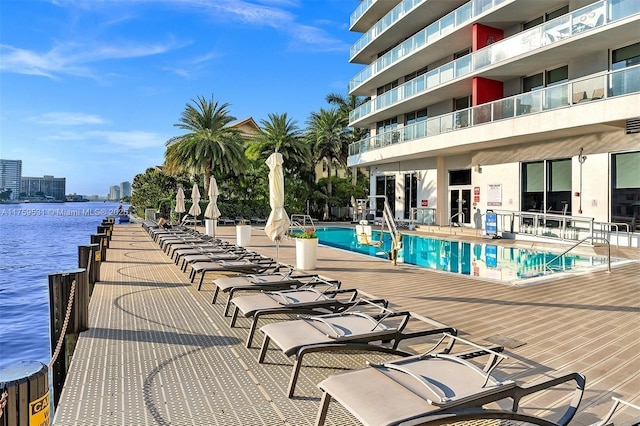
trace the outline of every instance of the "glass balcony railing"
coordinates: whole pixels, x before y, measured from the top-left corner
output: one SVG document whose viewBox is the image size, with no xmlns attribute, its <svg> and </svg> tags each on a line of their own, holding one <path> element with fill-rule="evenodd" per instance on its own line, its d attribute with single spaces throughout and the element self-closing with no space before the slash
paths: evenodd
<svg viewBox="0 0 640 426">
<path fill-rule="evenodd" d="M 377 37 L 389 27 L 394 24 L 413 9 L 419 4 L 428 0 L 404 0 L 390 11 L 372 27 L 358 39 L 350 49 L 350 58 L 352 59 L 372 40 Z"/>
<path fill-rule="evenodd" d="M 429 137 L 474 126 L 567 107 L 575 106 L 602 99 L 640 93 L 640 65 L 635 66 L 537 90 L 435 117 L 361 140 L 349 145 L 349 155 L 356 155 L 391 145 Z"/>
<path fill-rule="evenodd" d="M 438 20 L 386 53 L 364 69 L 350 80 L 348 87 L 350 91 L 381 71 L 408 55 L 418 50 L 451 32 L 467 24 L 481 14 L 501 4 L 507 0 L 472 0 Z M 352 59 L 368 44 L 390 25 L 394 23 L 416 6 L 425 0 L 406 0 L 395 8 L 400 8 L 406 3 L 411 3 L 410 7 L 403 7 L 402 13 L 393 14 L 393 10 L 366 33 L 351 47 L 350 54 Z"/>
<path fill-rule="evenodd" d="M 635 14 L 640 13 L 640 1 L 634 0 L 603 0 L 582 8 L 493 44 L 428 72 L 397 87 L 377 97 L 350 112 L 350 124 L 367 115 L 385 108 L 410 97 L 430 90 L 451 80 L 520 55 L 574 36 L 603 26 L 615 21 Z"/>
<path fill-rule="evenodd" d="M 376 0 L 362 0 L 350 17 L 350 27 L 354 27 L 353 26 L 373 3 Z"/>
</svg>

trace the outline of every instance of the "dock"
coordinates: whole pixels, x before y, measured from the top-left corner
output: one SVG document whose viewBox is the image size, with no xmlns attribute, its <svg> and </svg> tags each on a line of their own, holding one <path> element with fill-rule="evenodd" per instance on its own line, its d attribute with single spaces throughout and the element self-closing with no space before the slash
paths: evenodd
<svg viewBox="0 0 640 426">
<path fill-rule="evenodd" d="M 229 318 L 223 315 L 226 293 L 213 305 L 213 279 L 227 274 L 208 273 L 200 291 L 139 224 L 114 225 L 106 262 L 102 263 L 100 280 L 95 286 L 89 306 L 89 330 L 81 333 L 53 421 L 53 425 L 313 425 L 322 395 L 316 384 L 331 374 L 364 367 L 366 361 L 384 355 L 362 354 L 315 354 L 306 358 L 293 399 L 286 396 L 293 361 L 272 347 L 263 365 L 257 362 L 262 336 L 258 331 L 253 349 L 244 347 L 250 321 L 242 317 L 235 328 L 229 327 Z M 388 299 L 394 309 L 409 310 L 457 328 L 460 336 L 481 344 L 502 343 L 510 358 L 499 365 L 500 372 L 524 383 L 558 372 L 577 371 L 587 376 L 586 389 L 573 425 L 590 425 L 603 417 L 610 408 L 612 395 L 639 405 L 640 397 L 640 262 L 631 262 L 614 268 L 612 272 L 596 271 L 521 288 L 481 279 L 423 269 L 323 246 L 318 247 L 318 274 L 341 280 L 343 288 L 357 288 L 375 296 Z M 295 266 L 295 246 L 292 240 L 284 240 L 277 251 L 260 226 L 253 226 L 251 250 Z M 524 404 L 531 414 L 554 416 L 568 401 L 543 395 Z M 338 404 L 330 404 L 326 425 L 356 425 L 361 424 Z M 235 226 L 217 227 L 217 237 L 235 242 Z M 613 420 L 623 420 L 640 414 L 623 410 Z M 639 250 L 627 250 L 622 254 L 640 261 Z M 419 345 L 409 348 L 418 353 L 423 347 Z"/>
</svg>

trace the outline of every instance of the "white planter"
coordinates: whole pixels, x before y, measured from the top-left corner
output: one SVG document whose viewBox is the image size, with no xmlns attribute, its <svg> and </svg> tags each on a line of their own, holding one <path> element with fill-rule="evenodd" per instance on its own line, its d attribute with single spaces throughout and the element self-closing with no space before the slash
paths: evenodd
<svg viewBox="0 0 640 426">
<path fill-rule="evenodd" d="M 307 270 L 316 269 L 318 238 L 310 239 L 306 239 L 296 238 L 296 269 Z"/>
<path fill-rule="evenodd" d="M 242 247 L 246 247 L 251 245 L 251 225 L 236 225 L 236 234 L 237 240 L 236 244 Z"/>
<path fill-rule="evenodd" d="M 213 219 L 206 219 L 205 222 L 205 231 L 206 235 L 211 236 L 215 236 L 217 223 L 217 220 Z"/>
</svg>

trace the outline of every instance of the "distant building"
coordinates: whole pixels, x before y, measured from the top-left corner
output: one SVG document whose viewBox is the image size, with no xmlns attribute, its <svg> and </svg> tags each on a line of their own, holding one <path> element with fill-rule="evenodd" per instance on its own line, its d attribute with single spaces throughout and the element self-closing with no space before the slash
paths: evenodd
<svg viewBox="0 0 640 426">
<path fill-rule="evenodd" d="M 120 188 L 119 186 L 120 192 L 120 198 L 129 197 L 130 197 L 132 193 L 131 188 L 131 183 L 127 181 L 125 181 L 120 183 Z"/>
<path fill-rule="evenodd" d="M 121 199 L 120 192 L 120 186 L 116 185 L 110 187 L 110 189 L 108 199 L 111 201 L 117 201 Z"/>
<path fill-rule="evenodd" d="M 21 182 L 21 193 L 28 198 L 37 197 L 59 200 L 66 200 L 66 178 L 57 178 L 51 175 L 45 175 L 42 177 L 22 177 Z"/>
<path fill-rule="evenodd" d="M 10 198 L 11 200 L 20 199 L 22 164 L 22 160 L 10 160 L 0 159 L 0 191 L 12 190 Z"/>
</svg>

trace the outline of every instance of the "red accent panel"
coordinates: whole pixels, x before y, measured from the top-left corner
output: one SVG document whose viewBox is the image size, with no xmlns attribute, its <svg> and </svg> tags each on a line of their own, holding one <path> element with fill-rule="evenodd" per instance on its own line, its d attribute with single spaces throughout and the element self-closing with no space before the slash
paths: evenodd
<svg viewBox="0 0 640 426">
<path fill-rule="evenodd" d="M 503 98 L 503 82 L 479 77 L 474 77 L 472 83 L 472 102 L 473 106 L 482 104 Z"/>
<path fill-rule="evenodd" d="M 504 38 L 504 34 L 502 30 L 484 25 L 480 24 L 473 24 L 473 30 L 472 51 L 475 51 L 495 42 L 502 40 Z"/>
</svg>

